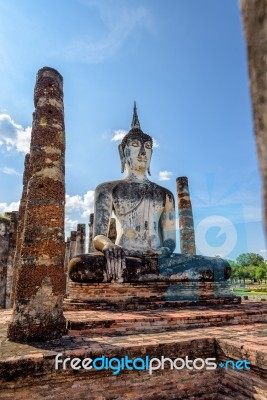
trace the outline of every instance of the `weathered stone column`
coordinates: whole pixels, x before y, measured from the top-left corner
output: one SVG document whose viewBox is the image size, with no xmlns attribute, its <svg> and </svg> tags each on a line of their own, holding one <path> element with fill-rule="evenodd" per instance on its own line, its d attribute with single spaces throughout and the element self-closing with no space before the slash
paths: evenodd
<svg viewBox="0 0 267 400">
<path fill-rule="evenodd" d="M 16 247 L 17 233 L 18 227 L 19 213 L 16 211 L 12 211 L 14 212 L 7 213 L 10 217 L 10 222 L 9 241 L 9 245 L 7 263 L 6 285 L 5 308 L 10 308 L 11 306 L 10 298 L 13 280 L 14 263 Z"/>
<path fill-rule="evenodd" d="M 115 243 L 117 235 L 116 226 L 116 220 L 115 218 L 111 218 L 108 237 L 113 243 Z"/>
<path fill-rule="evenodd" d="M 5 217 L 0 217 L 0 308 L 5 308 L 6 289 L 7 279 L 7 265 L 9 246 L 9 241 L 10 223 L 10 219 Z"/>
<path fill-rule="evenodd" d="M 24 228 L 25 216 L 25 212 L 27 201 L 27 190 L 28 182 L 31 176 L 30 161 L 30 154 L 26 154 L 24 162 L 23 185 L 22 195 L 21 197 L 19 209 L 19 221 L 18 225 L 16 243 L 16 247 L 13 264 L 13 271 L 12 284 L 10 298 L 10 302 L 11 308 L 14 303 L 15 291 L 17 279 L 17 273 L 18 269 L 21 264 L 21 249 L 23 240 Z"/>
<path fill-rule="evenodd" d="M 192 209 L 189 191 L 188 184 L 188 177 L 179 177 L 176 179 L 177 187 L 178 206 L 179 218 L 180 240 L 180 250 L 182 254 L 196 254 L 194 223 Z"/>
<path fill-rule="evenodd" d="M 91 253 L 95 251 L 95 249 L 93 243 L 93 236 L 94 220 L 94 213 L 91 213 L 89 217 L 89 238 L 88 249 L 88 253 Z"/>
<path fill-rule="evenodd" d="M 28 182 L 27 193 L 27 202 L 25 212 L 24 234 L 21 249 L 21 267 L 19 264 L 12 321 L 8 328 L 8 338 L 17 341 L 31 341 L 46 340 L 59 337 L 65 332 L 66 326 L 62 306 L 65 285 L 64 272 L 64 221 L 65 187 L 64 165 L 65 155 L 65 138 L 62 76 L 54 69 L 46 67 L 38 71 L 34 94 L 35 111 L 33 115 L 33 121 L 30 154 L 30 161 L 31 177 Z"/>
<path fill-rule="evenodd" d="M 65 273 L 67 270 L 67 266 L 69 262 L 70 258 L 70 237 L 68 237 L 65 243 L 65 259 L 64 263 L 65 267 Z"/>
<path fill-rule="evenodd" d="M 77 227 L 76 247 L 75 251 L 75 255 L 84 254 L 85 254 L 85 249 L 86 231 L 85 224 L 78 224 Z"/>
<path fill-rule="evenodd" d="M 267 0 L 240 0 L 243 18 L 244 27 L 247 43 L 248 61 L 250 81 L 250 88 L 253 108 L 254 120 L 254 129 L 256 141 L 260 168 L 262 176 L 263 188 L 264 210 L 265 230 L 267 234 L 267 144 L 267 98 L 266 94 L 267 90 Z"/>
<path fill-rule="evenodd" d="M 71 231 L 70 234 L 70 254 L 69 258 L 70 260 L 75 256 L 76 246 L 77 232 L 75 231 Z"/>
<path fill-rule="evenodd" d="M 70 260 L 70 237 L 68 237 L 66 242 L 65 243 L 65 256 L 64 265 L 65 283 L 65 294 L 69 293 L 68 292 L 68 283 L 69 279 L 68 270 L 68 264 Z"/>
</svg>

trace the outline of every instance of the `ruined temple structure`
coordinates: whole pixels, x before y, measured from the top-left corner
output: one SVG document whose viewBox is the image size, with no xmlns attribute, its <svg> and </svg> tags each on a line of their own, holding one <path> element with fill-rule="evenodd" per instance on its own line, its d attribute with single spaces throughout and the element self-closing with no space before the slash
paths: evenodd
<svg viewBox="0 0 267 400">
<path fill-rule="evenodd" d="M 29 178 L 31 177 L 30 162 L 30 154 L 26 154 L 24 163 L 23 184 L 22 196 L 21 197 L 19 209 L 19 218 L 17 230 L 16 241 L 16 248 L 14 256 L 13 265 L 13 275 L 12 284 L 11 297 L 10 306 L 13 306 L 14 302 L 15 292 L 17 279 L 17 275 L 18 269 L 21 264 L 21 251 L 24 231 L 25 213 L 26 206 L 27 200 L 27 190 Z"/>
<path fill-rule="evenodd" d="M 8 267 L 8 259 L 14 258 L 15 305 L 13 310 L 0 310 L 0 398 L 18 400 L 33 398 L 43 400 L 124 400 L 128 399 L 139 400 L 267 400 L 267 351 L 266 347 L 267 321 L 267 305 L 263 303 L 239 303 L 240 299 L 229 295 L 227 285 L 229 266 L 225 261 L 196 256 L 194 252 L 194 226 L 187 178 L 179 178 L 177 189 L 183 254 L 175 254 L 175 201 L 172 193 L 148 180 L 152 138 L 142 132 L 135 107 L 132 128 L 120 147 L 121 161 L 129 179 L 99 185 L 96 191 L 95 213 L 90 215 L 89 254 L 85 254 L 85 226 L 80 223 L 64 245 L 64 153 L 65 149 L 64 134 L 62 77 L 56 70 L 45 67 L 38 72 L 35 90 L 35 108 L 30 156 L 26 156 L 22 198 L 18 218 L 15 212 L 0 219 L 0 301 L 9 302 L 3 294 L 12 274 Z M 88 360 L 105 357 L 105 366 L 102 370 L 94 368 L 88 369 Z M 62 315 L 62 299 L 65 292 L 65 275 L 68 262 L 70 279 Z M 151 371 L 140 367 L 141 361 L 146 362 L 153 361 Z M 205 367 L 207 359 L 215 361 L 215 368 L 209 369 Z M 116 222 L 112 219 L 111 206 L 115 207 Z M 151 219 L 150 207 L 157 211 L 156 217 Z M 126 368 L 126 357 L 131 366 Z"/>
<path fill-rule="evenodd" d="M 262 177 L 262 189 L 264 205 L 264 211 L 265 231 L 267 237 L 267 148 L 267 98 L 266 94 L 267 90 L 267 6 L 267 0 L 240 0 L 241 10 L 243 19 L 244 31 L 247 44 L 248 66 L 250 81 L 250 87 L 253 110 L 254 122 L 254 130 L 258 155 L 259 165 Z"/>
<path fill-rule="evenodd" d="M 150 175 L 150 163 L 153 143 L 152 138 L 141 130 L 135 103 L 131 128 L 119 147 L 119 153 L 121 158 L 122 172 L 126 171 L 126 179 L 113 181 L 98 185 L 95 192 L 94 215 L 90 214 L 89 237 L 89 250 L 94 247 L 95 251 L 73 255 L 76 241 L 76 232 L 72 232 L 70 239 L 70 261 L 68 267 L 70 279 L 67 286 L 68 297 L 64 301 L 65 309 L 75 309 L 76 305 L 87 309 L 100 308 L 123 309 L 134 308 L 138 309 L 201 304 L 237 303 L 241 300 L 229 291 L 230 265 L 224 260 L 196 255 L 193 218 L 187 178 L 183 177 L 177 179 L 177 189 L 181 234 L 181 254 L 174 253 L 176 246 L 176 224 L 175 201 L 173 194 L 168 190 L 149 180 L 146 174 Z M 116 231 L 115 223 L 112 219 L 112 209 L 116 217 Z"/>
<path fill-rule="evenodd" d="M 13 276 L 13 262 L 15 253 L 16 245 L 17 234 L 18 218 L 18 212 L 14 211 L 6 214 L 0 218 L 0 308 L 9 308 L 11 304 L 11 295 Z"/>
<path fill-rule="evenodd" d="M 94 213 L 90 213 L 89 218 L 89 225 L 88 223 L 89 230 L 89 234 L 88 249 L 88 253 L 95 251 L 95 249 L 93 243 L 93 229 L 94 217 Z"/>
<path fill-rule="evenodd" d="M 188 177 L 180 177 L 176 179 L 177 187 L 178 208 L 179 218 L 180 242 L 180 249 L 181 253 L 186 254 L 196 254 L 195 236 L 193 214 L 188 185 Z"/>
<path fill-rule="evenodd" d="M 26 198 L 24 214 L 23 228 L 20 232 L 20 259 L 18 263 L 12 320 L 8 328 L 8 337 L 14 341 L 43 340 L 61 336 L 65 331 L 65 319 L 63 315 L 62 302 L 65 291 L 64 268 L 65 247 L 64 232 L 65 176 L 65 139 L 63 93 L 63 80 L 61 75 L 54 69 L 46 67 L 38 71 L 34 93 L 34 101 L 35 109 L 33 116 L 32 132 L 27 182 Z"/>
</svg>

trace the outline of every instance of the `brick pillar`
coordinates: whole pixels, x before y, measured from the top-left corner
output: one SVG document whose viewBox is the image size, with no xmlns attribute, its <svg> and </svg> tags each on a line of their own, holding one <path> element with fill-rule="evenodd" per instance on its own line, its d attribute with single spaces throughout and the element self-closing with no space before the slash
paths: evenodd
<svg viewBox="0 0 267 400">
<path fill-rule="evenodd" d="M 65 243 L 65 258 L 64 265 L 65 283 L 65 292 L 67 295 L 68 291 L 68 283 L 69 279 L 68 272 L 68 264 L 70 260 L 70 237 L 68 237 Z"/>
<path fill-rule="evenodd" d="M 64 252 L 65 248 L 64 237 L 65 178 L 64 173 L 65 149 L 65 138 L 63 92 L 63 80 L 61 75 L 54 69 L 46 67 L 38 71 L 34 94 L 35 111 L 33 115 L 33 122 L 30 155 L 30 161 L 31 177 L 28 183 L 27 192 L 27 202 L 25 212 L 24 232 L 21 250 L 21 267 L 19 264 L 12 321 L 8 328 L 8 338 L 17 341 L 30 341 L 47 340 L 60 337 L 65 331 L 66 326 L 62 306 L 65 285 L 64 272 Z"/>
<path fill-rule="evenodd" d="M 75 255 L 76 250 L 76 246 L 77 232 L 75 231 L 71 231 L 70 234 L 71 234 L 70 239 L 70 254 L 69 259 L 71 260 Z"/>
<path fill-rule="evenodd" d="M 76 247 L 75 251 L 75 255 L 84 254 L 85 254 L 85 249 L 86 231 L 85 224 L 78 224 L 77 227 Z"/>
<path fill-rule="evenodd" d="M 93 243 L 93 236 L 94 220 L 94 213 L 91 213 L 89 217 L 89 237 L 88 252 L 91 253 L 95 251 L 95 249 Z"/>
<path fill-rule="evenodd" d="M 65 267 L 65 273 L 67 270 L 67 266 L 69 262 L 70 258 L 70 237 L 68 237 L 65 243 L 65 259 L 64 263 Z"/>
<path fill-rule="evenodd" d="M 10 219 L 9 243 L 9 245 L 7 263 L 6 285 L 5 308 L 10 308 L 11 306 L 10 298 L 11 294 L 11 291 L 13 280 L 14 263 L 16 247 L 17 234 L 19 217 L 19 213 L 16 211 L 12 211 L 14 212 L 9 213 Z"/>
<path fill-rule="evenodd" d="M 31 176 L 30 161 L 30 154 L 26 154 L 24 162 L 23 184 L 23 188 L 22 193 L 19 209 L 19 217 L 16 242 L 16 247 L 13 264 L 13 271 L 12 284 L 10 296 L 10 302 L 11 308 L 14 303 L 15 291 L 17 279 L 17 273 L 18 269 L 21 264 L 21 249 L 23 238 L 24 228 L 25 216 L 25 212 L 27 200 L 27 190 L 28 182 Z"/>
<path fill-rule="evenodd" d="M 7 279 L 7 265 L 9 246 L 9 241 L 10 223 L 10 219 L 5 217 L 0 217 L 0 308 L 5 308 L 6 289 Z"/>
<path fill-rule="evenodd" d="M 177 187 L 178 206 L 179 218 L 180 240 L 180 250 L 182 254 L 196 254 L 194 223 L 192 209 L 189 191 L 188 184 L 188 177 L 179 177 L 176 179 Z"/>
<path fill-rule="evenodd" d="M 267 90 L 267 6 L 267 0 L 240 0 L 244 30 L 246 38 L 248 63 L 248 69 L 250 81 L 250 90 L 253 110 L 254 130 L 257 147 L 257 151 L 262 178 L 262 188 L 264 204 L 264 212 L 265 232 L 267 235 L 267 159 L 266 155 L 267 147 L 267 98 L 266 94 Z"/>
</svg>

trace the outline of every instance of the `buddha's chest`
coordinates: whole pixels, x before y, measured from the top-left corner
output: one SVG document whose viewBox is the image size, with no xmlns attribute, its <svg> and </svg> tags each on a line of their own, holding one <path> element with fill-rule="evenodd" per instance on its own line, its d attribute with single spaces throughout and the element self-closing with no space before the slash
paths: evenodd
<svg viewBox="0 0 267 400">
<path fill-rule="evenodd" d="M 165 193 L 152 184 L 142 184 L 132 183 L 125 185 L 121 185 L 115 188 L 113 192 L 113 207 L 116 215 L 122 221 L 133 222 L 138 222 L 139 225 L 148 225 L 150 220 L 158 220 L 164 208 L 165 200 Z"/>
</svg>

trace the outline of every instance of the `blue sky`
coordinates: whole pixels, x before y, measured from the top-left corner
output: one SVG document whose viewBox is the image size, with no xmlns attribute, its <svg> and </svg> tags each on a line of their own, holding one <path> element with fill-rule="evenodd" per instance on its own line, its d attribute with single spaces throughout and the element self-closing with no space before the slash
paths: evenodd
<svg viewBox="0 0 267 400">
<path fill-rule="evenodd" d="M 88 223 L 88 215 L 93 209 L 93 196 L 96 185 L 104 181 L 122 178 L 116 139 L 130 129 L 133 101 L 136 100 L 142 130 L 155 138 L 158 147 L 154 149 L 151 167 L 152 180 L 176 192 L 176 177 L 186 175 L 189 180 L 197 237 L 198 253 L 209 255 L 220 254 L 228 258 L 234 258 L 242 252 L 257 252 L 266 257 L 262 218 L 261 183 L 254 140 L 245 47 L 238 2 L 231 0 L 141 0 L 79 0 L 37 2 L 33 0 L 0 0 L 0 67 L 1 79 L 0 102 L 0 213 L 16 208 L 21 195 L 24 156 L 28 146 L 32 121 L 34 84 L 36 72 L 45 65 L 56 68 L 64 77 L 65 118 L 67 144 L 66 161 L 67 204 L 66 211 L 66 233 L 79 222 Z"/>
</svg>

